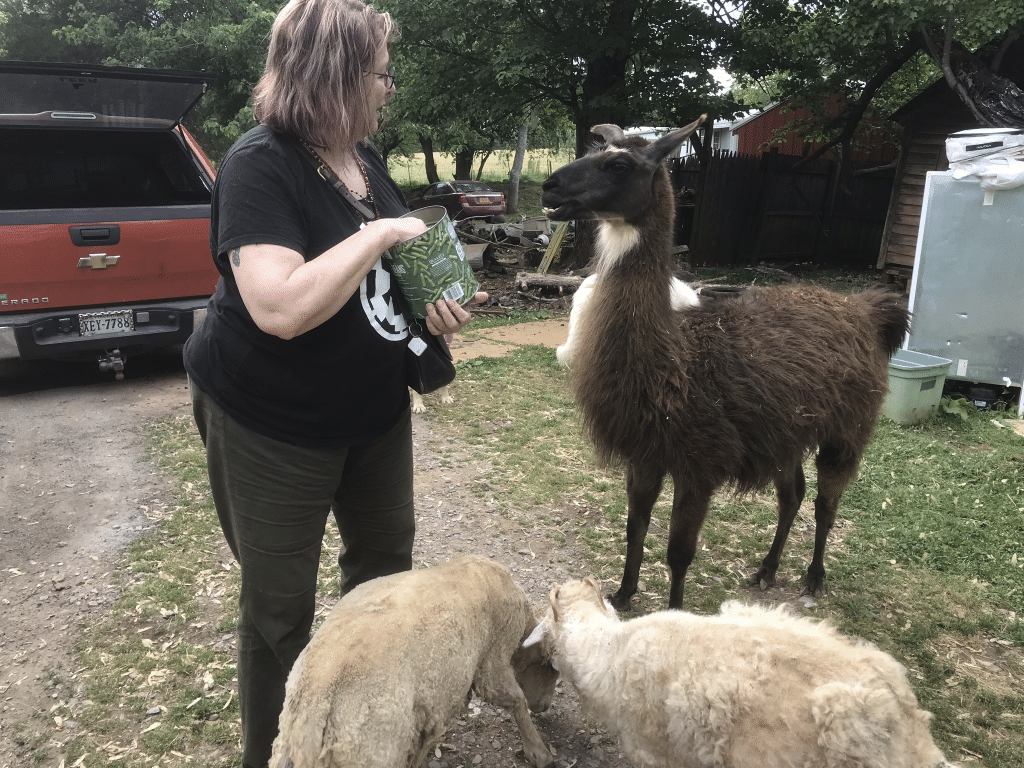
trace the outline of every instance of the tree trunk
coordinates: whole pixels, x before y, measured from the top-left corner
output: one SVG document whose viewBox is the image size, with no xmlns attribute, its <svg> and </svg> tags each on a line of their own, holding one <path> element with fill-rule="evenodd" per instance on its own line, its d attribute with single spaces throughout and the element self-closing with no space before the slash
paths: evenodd
<svg viewBox="0 0 1024 768">
<path fill-rule="evenodd" d="M 507 214 L 511 215 L 518 213 L 519 184 L 525 157 L 529 127 L 534 113 L 532 109 L 529 117 L 519 128 L 517 145 L 509 179 L 509 191 L 506 201 Z"/>
<path fill-rule="evenodd" d="M 582 157 L 593 139 L 590 129 L 595 125 L 609 123 L 627 128 L 632 120 L 625 88 L 627 67 L 632 51 L 610 47 L 606 52 L 588 61 L 586 75 L 582 85 L 582 104 L 576 127 L 576 157 Z M 613 0 L 605 27 L 611 34 L 628 40 L 637 10 L 637 0 Z"/>
<path fill-rule="evenodd" d="M 581 220 L 576 222 L 576 227 L 572 250 L 568 255 L 563 251 L 559 263 L 561 267 L 574 270 L 578 270 L 588 267 L 593 259 L 597 225 L 596 220 Z"/>
<path fill-rule="evenodd" d="M 455 153 L 455 179 L 466 180 L 472 178 L 472 168 L 475 151 L 471 149 L 464 149 Z"/>
<path fill-rule="evenodd" d="M 492 150 L 488 150 L 482 153 L 480 161 L 477 172 L 475 177 L 477 181 L 481 180 L 484 167 L 487 160 L 492 155 Z"/>
<path fill-rule="evenodd" d="M 432 139 L 422 134 L 417 135 L 424 154 L 425 168 L 428 184 L 438 183 L 439 179 L 435 162 L 434 157 Z"/>
<path fill-rule="evenodd" d="M 631 119 L 627 104 L 628 100 L 625 95 L 626 57 L 603 56 L 589 63 L 582 90 L 582 106 L 576 127 L 576 156 L 581 157 L 586 154 L 588 147 L 596 138 L 590 131 L 594 125 L 610 123 L 627 129 Z"/>
</svg>

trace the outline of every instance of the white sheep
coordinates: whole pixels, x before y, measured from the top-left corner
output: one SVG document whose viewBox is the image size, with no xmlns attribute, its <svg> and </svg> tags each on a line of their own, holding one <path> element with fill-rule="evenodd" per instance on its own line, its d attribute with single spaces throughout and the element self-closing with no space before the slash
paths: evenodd
<svg viewBox="0 0 1024 768">
<path fill-rule="evenodd" d="M 537 768 L 548 768 L 554 761 L 530 718 L 529 708 L 542 712 L 550 703 L 558 676 L 538 648 L 519 647 L 537 623 L 524 591 L 513 582 L 508 569 L 482 556 L 466 556 L 432 567 L 374 579 L 353 589 L 336 604 L 296 661 L 286 683 L 286 696 L 269 768 L 418 768 L 443 734 L 447 724 L 468 702 L 472 691 L 486 701 L 510 710 L 516 720 L 527 757 Z"/>
<path fill-rule="evenodd" d="M 427 409 L 423 401 L 422 395 L 410 388 L 411 404 L 412 413 L 425 413 Z M 454 402 L 454 397 L 450 394 L 449 387 L 446 385 L 437 390 L 441 404 L 446 405 L 450 404 Z"/>
<path fill-rule="evenodd" d="M 563 344 L 556 348 L 556 359 L 561 366 L 567 368 L 571 366 L 576 346 L 579 342 L 580 317 L 596 286 L 597 274 L 595 273 L 586 278 L 578 287 L 573 296 L 572 308 L 570 312 L 567 339 Z M 674 277 L 670 277 L 670 304 L 673 311 L 677 311 L 687 307 L 699 305 L 699 296 L 686 282 Z"/>
<path fill-rule="evenodd" d="M 677 610 L 661 611 L 621 623 L 593 578 L 557 586 L 550 594 L 551 609 L 524 644 L 539 644 L 556 669 L 578 690 L 583 711 L 619 734 L 624 752 L 640 766 L 684 768 L 921 768 L 948 766 L 929 733 L 930 714 L 920 709 L 901 663 L 869 643 L 844 637 L 829 624 L 795 616 L 784 607 L 769 609 L 728 602 L 717 616 L 700 616 Z"/>
</svg>

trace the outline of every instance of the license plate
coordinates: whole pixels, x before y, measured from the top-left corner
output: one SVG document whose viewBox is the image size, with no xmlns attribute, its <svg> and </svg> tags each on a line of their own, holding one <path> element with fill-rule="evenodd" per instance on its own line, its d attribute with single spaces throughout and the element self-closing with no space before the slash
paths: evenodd
<svg viewBox="0 0 1024 768">
<path fill-rule="evenodd" d="M 110 335 L 125 332 L 134 332 L 133 314 L 131 310 L 122 310 L 117 311 L 79 314 L 79 326 L 80 336 L 95 336 Z"/>
</svg>

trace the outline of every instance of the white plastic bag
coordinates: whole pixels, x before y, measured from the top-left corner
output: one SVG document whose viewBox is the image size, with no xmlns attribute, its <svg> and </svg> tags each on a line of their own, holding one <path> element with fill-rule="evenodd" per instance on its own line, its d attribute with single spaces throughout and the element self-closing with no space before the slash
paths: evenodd
<svg viewBox="0 0 1024 768">
<path fill-rule="evenodd" d="M 1024 153 L 1024 129 L 1014 128 L 985 128 L 965 130 L 949 135 L 946 140 L 946 153 L 948 161 L 952 164 L 995 155 Z"/>
<path fill-rule="evenodd" d="M 974 129 L 951 134 L 946 141 L 946 152 L 954 178 L 959 179 L 975 175 L 985 193 L 983 205 L 992 205 L 995 191 L 1024 186 L 1024 129 L 1007 128 L 1003 129 Z"/>
</svg>

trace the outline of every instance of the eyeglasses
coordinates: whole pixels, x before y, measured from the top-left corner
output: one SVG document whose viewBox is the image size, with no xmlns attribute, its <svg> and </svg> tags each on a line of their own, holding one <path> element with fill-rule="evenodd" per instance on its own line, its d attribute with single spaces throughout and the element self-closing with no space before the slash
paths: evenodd
<svg viewBox="0 0 1024 768">
<path fill-rule="evenodd" d="M 373 75 L 384 80 L 385 85 L 388 90 L 394 86 L 396 80 L 395 67 L 390 65 L 385 73 L 380 73 L 371 71 L 364 73 Z"/>
</svg>

